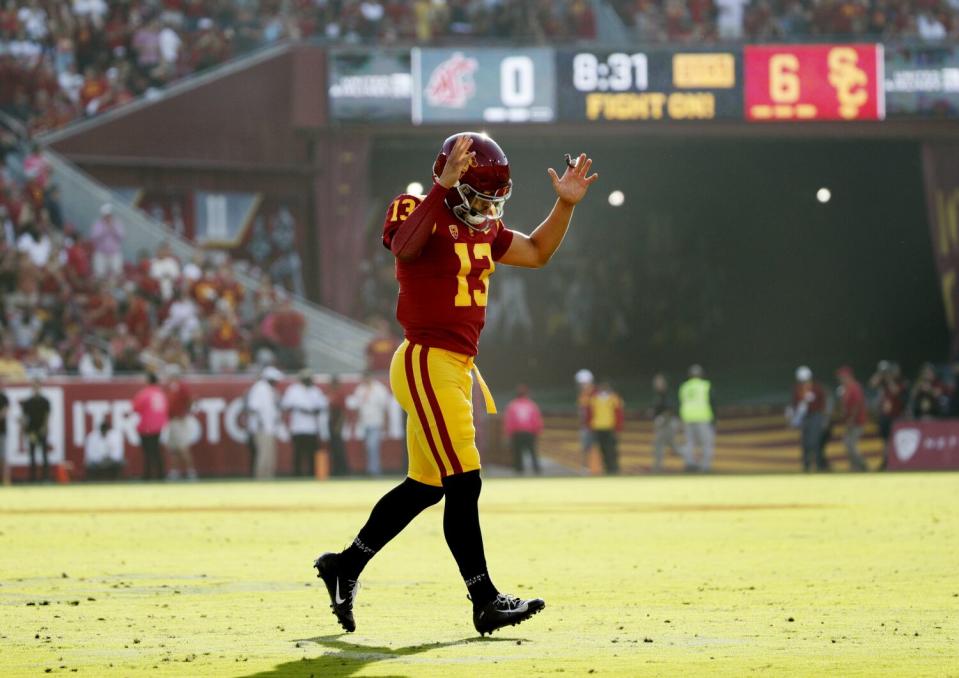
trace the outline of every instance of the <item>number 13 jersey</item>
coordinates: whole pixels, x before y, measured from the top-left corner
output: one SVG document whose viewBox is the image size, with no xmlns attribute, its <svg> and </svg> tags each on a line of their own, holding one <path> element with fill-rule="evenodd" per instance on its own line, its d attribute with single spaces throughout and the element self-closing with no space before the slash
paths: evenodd
<svg viewBox="0 0 959 678">
<path fill-rule="evenodd" d="M 440 201 L 425 218 L 432 223 L 432 232 L 419 256 L 407 262 L 396 259 L 396 276 L 399 286 L 397 318 L 410 342 L 473 356 L 477 354 L 480 333 L 484 325 L 489 294 L 489 278 L 495 269 L 495 263 L 509 250 L 514 234 L 498 220 L 485 232 L 474 231 L 461 222 L 446 205 L 445 201 Z M 383 232 L 383 244 L 390 249 L 393 236 L 406 219 L 423 201 L 425 197 L 403 194 L 393 200 L 388 207 Z"/>
</svg>

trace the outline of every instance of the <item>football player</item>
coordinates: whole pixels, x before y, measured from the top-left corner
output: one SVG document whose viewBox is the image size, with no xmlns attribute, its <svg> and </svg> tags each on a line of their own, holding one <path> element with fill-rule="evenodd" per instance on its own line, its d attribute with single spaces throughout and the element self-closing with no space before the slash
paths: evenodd
<svg viewBox="0 0 959 678">
<path fill-rule="evenodd" d="M 389 375 L 393 393 L 408 415 L 409 477 L 379 500 L 352 544 L 341 553 L 323 553 L 313 564 L 328 589 L 334 614 L 346 632 L 355 630 L 353 606 L 358 588 L 358 578 L 366 563 L 421 512 L 445 497 L 443 532 L 472 600 L 474 627 L 482 634 L 524 621 L 545 607 L 543 599 L 524 600 L 498 591 L 487 570 L 478 512 L 481 485 L 479 453 L 475 441 L 471 396 L 474 373 L 484 395 L 488 411 L 496 412 L 489 391 L 474 364 L 480 332 L 484 327 L 491 275 L 498 263 L 537 269 L 547 263 L 562 242 L 574 210 L 598 175 L 589 173 L 593 162 L 582 153 L 575 161 L 568 156 L 562 177 L 553 168 L 547 169 L 557 198 L 548 216 L 529 236 L 506 228 L 502 220 L 504 206 L 512 191 L 509 161 L 500 146 L 486 134 L 467 132 L 447 137 L 433 165 L 433 187 L 426 196 L 404 194 L 395 198 L 387 209 L 382 242 L 396 256 L 396 276 L 399 283 L 397 317 L 405 332 L 405 339 L 393 356 Z"/>
</svg>

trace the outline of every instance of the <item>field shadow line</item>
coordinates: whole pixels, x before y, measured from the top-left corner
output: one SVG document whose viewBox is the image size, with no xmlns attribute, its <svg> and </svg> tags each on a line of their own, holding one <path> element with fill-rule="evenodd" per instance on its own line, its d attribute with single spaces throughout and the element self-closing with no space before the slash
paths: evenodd
<svg viewBox="0 0 959 678">
<path fill-rule="evenodd" d="M 343 640 L 344 634 L 339 634 L 294 640 L 298 645 L 302 643 L 313 643 L 331 650 L 319 657 L 305 658 L 280 664 L 270 670 L 245 675 L 239 678 L 279 678 L 315 676 L 317 678 L 344 678 L 353 676 L 363 668 L 375 662 L 417 655 L 427 651 L 462 645 L 478 643 L 517 642 L 515 638 L 470 637 L 452 641 L 427 643 L 395 648 L 384 646 L 370 646 Z M 411 674 L 390 674 L 387 678 L 410 678 Z"/>
</svg>

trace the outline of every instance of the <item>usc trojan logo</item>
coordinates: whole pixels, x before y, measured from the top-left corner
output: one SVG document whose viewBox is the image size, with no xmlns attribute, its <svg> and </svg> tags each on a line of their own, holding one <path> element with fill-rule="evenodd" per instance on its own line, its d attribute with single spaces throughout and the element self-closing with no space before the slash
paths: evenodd
<svg viewBox="0 0 959 678">
<path fill-rule="evenodd" d="M 858 114 L 860 109 L 868 100 L 869 96 L 866 87 L 868 83 L 868 77 L 865 71 L 858 67 L 858 55 L 854 49 L 846 47 L 838 47 L 831 50 L 828 55 L 829 77 L 829 83 L 836 89 L 840 116 L 845 119 L 854 119 Z"/>
<path fill-rule="evenodd" d="M 425 90 L 425 94 L 428 104 L 435 107 L 456 108 L 464 108 L 471 97 L 475 94 L 476 88 L 473 78 L 473 74 L 478 68 L 477 59 L 465 57 L 461 52 L 456 52 L 436 67 L 431 74 Z"/>
<path fill-rule="evenodd" d="M 477 167 L 478 165 L 478 160 L 477 160 L 475 155 L 471 155 L 470 157 L 469 155 L 468 163 L 470 167 Z"/>
</svg>

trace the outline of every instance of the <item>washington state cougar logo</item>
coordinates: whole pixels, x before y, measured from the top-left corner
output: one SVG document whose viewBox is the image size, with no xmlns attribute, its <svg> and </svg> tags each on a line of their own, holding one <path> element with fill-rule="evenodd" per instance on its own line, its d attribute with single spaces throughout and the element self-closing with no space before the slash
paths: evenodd
<svg viewBox="0 0 959 678">
<path fill-rule="evenodd" d="M 921 432 L 917 429 L 901 429 L 896 432 L 894 439 L 896 454 L 899 461 L 904 462 L 908 462 L 914 455 L 918 449 L 921 437 Z"/>
<path fill-rule="evenodd" d="M 430 106 L 450 108 L 464 108 L 471 97 L 475 94 L 476 88 L 473 78 L 473 74 L 478 68 L 477 59 L 465 57 L 461 52 L 456 52 L 436 67 L 431 74 L 424 93 Z"/>
</svg>

